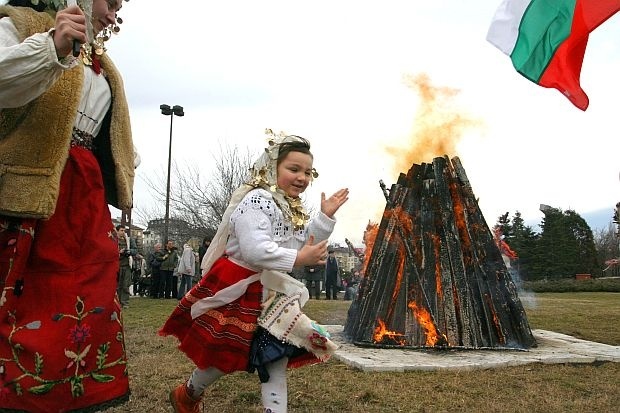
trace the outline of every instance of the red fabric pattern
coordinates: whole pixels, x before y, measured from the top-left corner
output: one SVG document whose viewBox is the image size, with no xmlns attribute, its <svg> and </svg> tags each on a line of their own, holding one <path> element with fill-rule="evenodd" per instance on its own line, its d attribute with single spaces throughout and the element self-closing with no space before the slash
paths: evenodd
<svg viewBox="0 0 620 413">
<path fill-rule="evenodd" d="M 179 303 L 158 334 L 163 336 L 172 335 L 180 340 L 179 348 L 200 368 L 215 367 L 226 373 L 237 371 L 247 371 L 251 344 L 257 324 L 257 319 L 261 312 L 262 286 L 259 281 L 250 284 L 245 294 L 235 301 L 225 306 L 209 311 L 193 320 L 190 313 L 192 303 L 204 297 L 213 296 L 216 292 L 250 276 L 255 272 L 237 265 L 225 258 L 219 258 L 209 272 Z M 306 353 L 289 360 L 288 367 L 296 367 L 321 362 L 311 353 Z"/>
<path fill-rule="evenodd" d="M 255 272 L 239 266 L 225 258 L 220 258 L 214 264 L 208 275 L 204 276 L 180 302 L 159 332 L 161 336 L 172 335 L 180 340 L 179 348 L 200 368 L 215 367 L 226 373 L 247 370 L 250 346 L 256 327 L 256 321 L 261 311 L 262 287 L 259 281 L 250 284 L 245 294 L 235 301 L 220 308 L 213 309 L 193 320 L 190 313 L 192 303 L 202 298 L 212 296 L 218 291 L 250 276 Z"/>
<path fill-rule="evenodd" d="M 121 311 L 116 295 L 116 282 L 118 267 L 118 252 L 109 210 L 104 197 L 104 190 L 99 166 L 92 153 L 82 148 L 73 147 L 63 173 L 58 203 L 54 215 L 48 220 L 0 218 L 0 404 L 1 408 L 39 412 L 95 411 L 96 406 L 104 406 L 127 399 L 129 391 Z"/>
</svg>

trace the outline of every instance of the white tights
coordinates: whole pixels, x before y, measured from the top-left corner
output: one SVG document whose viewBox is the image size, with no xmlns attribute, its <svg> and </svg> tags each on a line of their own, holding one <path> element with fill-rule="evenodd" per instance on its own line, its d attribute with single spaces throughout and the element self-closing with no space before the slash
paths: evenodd
<svg viewBox="0 0 620 413">
<path fill-rule="evenodd" d="M 210 367 L 206 369 L 200 369 L 196 368 L 192 373 L 187 383 L 187 386 L 190 394 L 193 398 L 197 399 L 202 396 L 205 389 L 211 384 L 217 380 L 225 374 L 218 369 L 214 367 Z"/>
<path fill-rule="evenodd" d="M 262 401 L 265 413 L 287 413 L 287 388 L 286 369 L 288 361 L 288 358 L 284 358 L 267 365 L 267 370 L 269 374 L 269 381 L 261 384 Z"/>
<path fill-rule="evenodd" d="M 263 407 L 265 413 L 287 413 L 287 391 L 286 368 L 288 362 L 288 358 L 284 358 L 266 366 L 270 377 L 269 381 L 261 384 L 261 391 Z M 200 369 L 196 368 L 192 373 L 187 383 L 190 395 L 194 398 L 200 398 L 207 387 L 224 375 L 219 369 L 212 367 L 205 369 Z"/>
</svg>

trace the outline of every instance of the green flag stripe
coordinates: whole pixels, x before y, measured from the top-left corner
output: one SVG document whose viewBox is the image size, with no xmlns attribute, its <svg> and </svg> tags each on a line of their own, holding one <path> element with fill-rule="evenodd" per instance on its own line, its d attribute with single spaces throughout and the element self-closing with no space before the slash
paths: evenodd
<svg viewBox="0 0 620 413">
<path fill-rule="evenodd" d="M 511 55 L 512 62 L 517 71 L 527 78 L 537 83 L 560 45 L 570 34 L 575 6 L 577 0 L 532 0 L 524 14 L 520 24 L 519 33 L 514 49 Z"/>
</svg>

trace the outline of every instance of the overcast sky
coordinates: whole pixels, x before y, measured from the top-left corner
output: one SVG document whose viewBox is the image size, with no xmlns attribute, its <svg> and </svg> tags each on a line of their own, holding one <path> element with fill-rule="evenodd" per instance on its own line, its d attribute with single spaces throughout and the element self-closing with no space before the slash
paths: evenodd
<svg viewBox="0 0 620 413">
<path fill-rule="evenodd" d="M 183 105 L 186 117 L 173 119 L 173 158 L 180 164 L 200 164 L 207 175 L 220 141 L 259 153 L 265 145 L 265 127 L 310 138 L 319 176 L 307 194 L 312 203 L 318 201 L 321 190 L 329 194 L 342 187 L 350 187 L 350 200 L 337 214 L 338 223 L 332 241 L 342 241 L 346 236 L 358 244 L 368 220 L 379 221 L 385 204 L 378 182 L 381 178 L 388 186 L 414 163 L 431 162 L 434 156 L 459 155 L 489 226 L 504 212 L 520 211 L 526 220 L 540 221 L 542 214 L 538 209 L 541 203 L 582 214 L 608 208 L 610 217 L 619 198 L 620 157 L 618 96 L 620 92 L 620 16 L 614 16 L 591 34 L 580 82 L 591 100 L 589 110 L 581 112 L 556 90 L 538 87 L 514 71 L 509 58 L 484 39 L 500 0 L 373 1 L 353 0 L 323 1 L 187 1 L 134 0 L 123 3 L 121 34 L 108 42 L 108 51 L 123 74 L 130 107 L 134 141 L 143 159 L 135 185 L 135 205 L 139 208 L 153 202 L 142 178 L 166 170 L 170 119 L 160 114 L 159 104 Z"/>
</svg>

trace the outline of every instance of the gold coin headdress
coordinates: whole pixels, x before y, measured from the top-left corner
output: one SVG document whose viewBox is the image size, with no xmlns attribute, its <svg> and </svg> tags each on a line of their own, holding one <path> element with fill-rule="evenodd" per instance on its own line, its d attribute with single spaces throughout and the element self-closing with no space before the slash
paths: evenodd
<svg viewBox="0 0 620 413">
<path fill-rule="evenodd" d="M 270 129 L 266 129 L 267 141 L 268 145 L 264 152 L 256 161 L 250 171 L 251 175 L 248 184 L 253 187 L 259 187 L 269 191 L 282 211 L 284 216 L 292 221 L 295 230 L 303 229 L 308 221 L 309 217 L 306 213 L 300 198 L 293 198 L 287 195 L 282 189 L 277 186 L 277 168 L 279 152 L 281 145 L 287 142 L 305 141 L 297 135 L 289 135 L 283 132 L 276 134 Z M 313 167 L 312 178 L 317 178 L 318 174 Z"/>
</svg>

